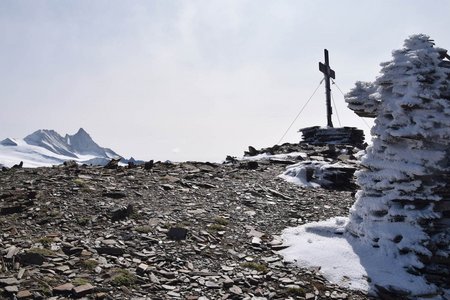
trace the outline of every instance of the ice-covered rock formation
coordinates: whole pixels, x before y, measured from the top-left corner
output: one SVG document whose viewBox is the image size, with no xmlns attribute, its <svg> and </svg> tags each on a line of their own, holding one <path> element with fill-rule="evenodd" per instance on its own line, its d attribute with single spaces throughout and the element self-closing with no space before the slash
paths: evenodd
<svg viewBox="0 0 450 300">
<path fill-rule="evenodd" d="M 372 129 L 373 143 L 362 160 L 362 170 L 357 173 L 357 179 L 360 189 L 357 194 L 357 199 L 350 212 L 350 220 L 346 230 L 375 247 L 395 255 L 402 261 L 408 272 L 421 276 L 439 292 L 450 288 L 450 113 L 450 61 L 446 50 L 436 47 L 428 36 L 420 34 L 409 37 L 404 44 L 404 48 L 393 52 L 393 60 L 382 64 L 381 75 L 371 84 L 359 84 L 346 96 L 349 103 L 358 103 L 354 108 L 358 114 L 376 116 L 375 125 Z"/>
<path fill-rule="evenodd" d="M 348 107 L 361 117 L 370 117 L 372 118 L 376 116 L 378 112 L 380 102 L 379 93 L 377 93 L 377 87 L 375 83 L 357 81 L 354 88 L 350 92 L 345 95 L 345 100 L 348 104 Z"/>
</svg>

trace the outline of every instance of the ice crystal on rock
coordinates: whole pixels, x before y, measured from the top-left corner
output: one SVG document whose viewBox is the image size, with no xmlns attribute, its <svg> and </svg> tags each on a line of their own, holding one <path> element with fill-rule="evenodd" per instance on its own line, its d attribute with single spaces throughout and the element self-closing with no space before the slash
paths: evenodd
<svg viewBox="0 0 450 300">
<path fill-rule="evenodd" d="M 346 230 L 374 247 L 380 248 L 401 258 L 409 272 L 422 276 L 439 290 L 449 289 L 450 263 L 450 136 L 450 63 L 446 50 L 435 47 L 434 43 L 428 36 L 421 34 L 411 36 L 405 41 L 403 49 L 394 51 L 392 60 L 382 64 L 381 75 L 372 83 L 357 83 L 355 88 L 347 95 L 348 106 L 360 115 L 376 117 L 375 125 L 372 129 L 373 143 L 362 160 L 362 170 L 356 173 L 360 190 L 357 194 L 357 199 L 350 212 L 350 220 Z"/>
</svg>

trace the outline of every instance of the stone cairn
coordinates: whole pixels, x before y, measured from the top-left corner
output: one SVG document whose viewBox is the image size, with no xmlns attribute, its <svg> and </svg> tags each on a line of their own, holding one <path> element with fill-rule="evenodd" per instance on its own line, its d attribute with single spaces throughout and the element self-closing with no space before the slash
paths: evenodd
<svg viewBox="0 0 450 300">
<path fill-rule="evenodd" d="M 350 221 L 347 227 L 347 231 L 374 246 L 382 248 L 402 259 L 408 272 L 425 278 L 427 282 L 436 286 L 437 293 L 450 288 L 450 60 L 447 50 L 435 47 L 433 42 L 427 35 L 412 35 L 405 41 L 403 49 L 394 51 L 392 60 L 382 64 L 381 75 L 372 83 L 357 82 L 356 87 L 346 95 L 347 106 L 361 116 L 375 118 L 375 125 L 372 129 L 373 142 L 362 161 L 362 170 L 357 173 L 357 182 L 360 188 L 356 196 L 357 199 L 350 212 Z"/>
<path fill-rule="evenodd" d="M 360 149 L 364 149 L 366 145 L 364 139 L 364 132 L 361 130 L 354 127 L 326 128 L 318 126 L 303 128 L 298 131 L 302 133 L 302 140 L 299 142 L 302 144 L 306 144 L 322 146 L 329 145 L 349 145 L 360 148 Z"/>
</svg>

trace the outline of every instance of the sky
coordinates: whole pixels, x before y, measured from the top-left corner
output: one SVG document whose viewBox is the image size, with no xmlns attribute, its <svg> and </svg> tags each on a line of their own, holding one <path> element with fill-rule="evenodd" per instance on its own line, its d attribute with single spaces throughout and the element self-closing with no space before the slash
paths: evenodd
<svg viewBox="0 0 450 300">
<path fill-rule="evenodd" d="M 402 48 L 403 42 L 409 35 L 420 33 L 429 34 L 439 47 L 450 49 L 450 0 L 382 0 L 370 1 L 348 0 L 335 1 L 201 0 L 119 1 L 111 0 L 47 1 L 0 0 L 0 140 L 7 137 L 22 138 L 38 129 L 54 129 L 62 135 L 73 134 L 82 126 L 99 145 L 110 148 L 124 156 L 146 160 L 201 161 L 221 161 L 228 155 L 241 156 L 248 146 L 268 147 L 277 143 L 317 87 L 323 76 L 318 69 L 318 63 L 323 60 L 323 49 L 329 49 L 331 66 L 336 72 L 336 84 L 331 87 L 335 106 L 333 120 L 335 126 L 355 126 L 365 130 L 367 136 L 373 120 L 360 118 L 347 108 L 342 93 L 347 93 L 357 81 L 373 81 L 379 73 L 379 64 L 390 59 L 392 50 Z M 326 124 L 325 89 L 322 85 L 281 142 L 297 143 L 300 139 L 299 128 Z"/>
</svg>

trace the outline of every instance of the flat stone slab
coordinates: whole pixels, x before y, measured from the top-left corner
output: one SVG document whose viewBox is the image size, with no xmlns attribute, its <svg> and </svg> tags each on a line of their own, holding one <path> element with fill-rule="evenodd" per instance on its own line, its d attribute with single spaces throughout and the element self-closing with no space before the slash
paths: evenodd
<svg viewBox="0 0 450 300">
<path fill-rule="evenodd" d="M 73 291 L 74 295 L 78 297 L 83 296 L 90 293 L 94 292 L 95 288 L 94 286 L 88 283 L 88 284 L 81 285 L 74 288 L 73 287 Z"/>
</svg>

